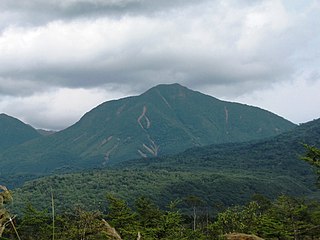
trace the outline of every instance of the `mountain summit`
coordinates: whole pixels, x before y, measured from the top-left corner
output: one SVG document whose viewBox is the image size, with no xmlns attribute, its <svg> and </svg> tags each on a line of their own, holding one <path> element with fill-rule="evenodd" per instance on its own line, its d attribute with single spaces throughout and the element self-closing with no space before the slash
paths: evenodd
<svg viewBox="0 0 320 240">
<path fill-rule="evenodd" d="M 78 144 L 86 144 L 85 150 L 80 154 L 91 156 L 103 155 L 104 161 L 122 161 L 132 158 L 157 156 L 162 154 L 175 153 L 196 146 L 202 146 L 215 143 L 245 141 L 273 136 L 294 127 L 294 124 L 271 113 L 257 108 L 235 103 L 224 102 L 212 97 L 189 89 L 178 84 L 159 85 L 136 97 L 131 97 L 104 103 L 88 113 L 76 124 L 66 131 L 72 138 L 72 144 L 70 148 L 79 149 Z"/>
<path fill-rule="evenodd" d="M 170 85 L 159 85 L 138 96 L 131 97 L 105 102 L 84 115 L 76 124 L 62 131 L 47 137 L 22 145 L 18 152 L 27 153 L 20 156 L 16 153 L 7 152 L 0 157 L 0 162 L 17 162 L 15 166 L 24 165 L 23 169 L 28 169 L 28 163 L 35 169 L 46 172 L 62 167 L 76 166 L 87 167 L 95 167 L 136 158 L 152 157 L 179 152 L 191 147 L 218 143 L 245 141 L 273 136 L 293 128 L 294 124 L 272 113 L 259 108 L 236 103 L 222 101 L 210 96 L 189 89 L 178 84 Z"/>
</svg>

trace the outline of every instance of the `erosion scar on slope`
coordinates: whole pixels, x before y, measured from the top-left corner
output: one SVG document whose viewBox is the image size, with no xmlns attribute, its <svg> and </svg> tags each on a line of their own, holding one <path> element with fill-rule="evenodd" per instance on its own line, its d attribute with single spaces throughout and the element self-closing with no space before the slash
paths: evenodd
<svg viewBox="0 0 320 240">
<path fill-rule="evenodd" d="M 228 124 L 228 116 L 229 118 L 228 114 L 228 110 L 226 106 L 224 107 L 225 113 L 225 120 L 227 126 Z"/>
<path fill-rule="evenodd" d="M 141 128 L 145 130 L 145 129 L 141 121 L 144 117 L 145 118 L 147 122 L 147 129 L 150 128 L 151 123 L 147 116 L 146 117 L 147 107 L 145 106 L 143 106 L 143 110 L 141 115 L 138 117 L 137 121 L 139 124 Z"/>
<path fill-rule="evenodd" d="M 161 91 L 157 91 L 157 92 L 162 99 L 169 108 L 172 109 L 171 105 L 169 103 L 163 96 L 160 92 Z"/>
</svg>

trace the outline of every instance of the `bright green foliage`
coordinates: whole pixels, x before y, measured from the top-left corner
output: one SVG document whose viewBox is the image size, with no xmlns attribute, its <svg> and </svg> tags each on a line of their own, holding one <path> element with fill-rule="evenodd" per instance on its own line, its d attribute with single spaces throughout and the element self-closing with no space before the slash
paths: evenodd
<svg viewBox="0 0 320 240">
<path fill-rule="evenodd" d="M 217 221 L 208 227 L 215 235 L 221 235 L 227 233 L 239 232 L 242 233 L 247 233 L 249 234 L 257 232 L 257 227 L 259 226 L 261 218 L 261 214 L 259 212 L 259 205 L 255 202 L 251 202 L 246 206 L 237 206 L 226 209 L 224 212 L 218 214 Z"/>
</svg>

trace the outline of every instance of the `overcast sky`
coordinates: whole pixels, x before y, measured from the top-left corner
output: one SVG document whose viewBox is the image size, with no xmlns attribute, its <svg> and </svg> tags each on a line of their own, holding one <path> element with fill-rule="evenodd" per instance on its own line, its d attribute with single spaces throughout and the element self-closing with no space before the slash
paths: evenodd
<svg viewBox="0 0 320 240">
<path fill-rule="evenodd" d="M 320 117 L 320 1 L 314 0 L 138 0 L 0 0 L 0 111 L 18 118 L 34 127 L 59 130 L 76 122 L 83 114 L 104 101 L 142 93 L 152 86 L 162 83 L 177 83 L 224 100 L 241 102 L 269 110 L 295 123 L 306 122 Z"/>
</svg>

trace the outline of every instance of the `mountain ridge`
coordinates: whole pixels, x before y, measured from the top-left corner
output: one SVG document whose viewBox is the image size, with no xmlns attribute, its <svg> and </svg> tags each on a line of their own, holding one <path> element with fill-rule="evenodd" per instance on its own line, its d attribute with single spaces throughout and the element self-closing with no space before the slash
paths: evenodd
<svg viewBox="0 0 320 240">
<path fill-rule="evenodd" d="M 269 137 L 294 128 L 294 124 L 270 112 L 259 108 L 237 103 L 230 103 L 189 89 L 178 84 L 158 85 L 139 95 L 105 102 L 86 113 L 78 122 L 64 130 L 24 144 L 14 151 L 8 151 L 0 154 L 0 167 L 4 164 L 11 165 L 14 171 L 24 171 L 48 173 L 60 169 L 101 167 L 105 165 L 140 157 L 144 158 L 176 153 L 191 147 L 226 142 L 236 142 Z"/>
<path fill-rule="evenodd" d="M 18 119 L 3 113 L 0 113 L 0 151 L 4 151 L 5 150 L 23 143 L 30 140 L 40 137 L 40 135 L 34 128 Z"/>
</svg>

